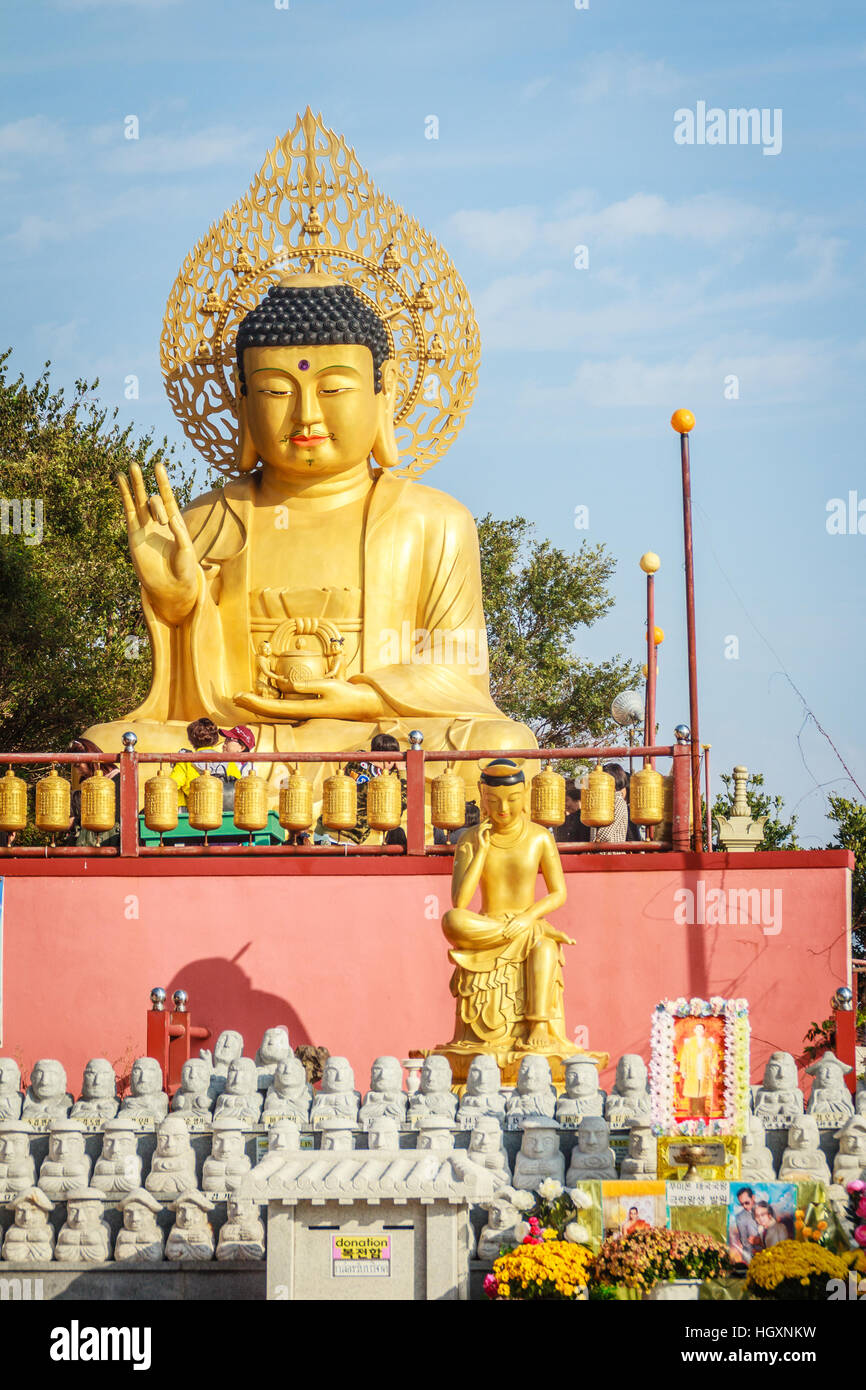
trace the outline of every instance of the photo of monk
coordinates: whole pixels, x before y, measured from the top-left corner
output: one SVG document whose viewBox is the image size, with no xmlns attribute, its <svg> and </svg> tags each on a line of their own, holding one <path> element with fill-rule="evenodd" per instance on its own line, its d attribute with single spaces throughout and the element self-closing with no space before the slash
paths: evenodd
<svg viewBox="0 0 866 1390">
<path fill-rule="evenodd" d="M 676 1122 L 698 1119 L 722 1119 L 725 1114 L 724 1091 L 724 1020 L 719 1017 L 701 1018 L 687 1017 L 676 1020 L 674 1026 L 674 1115 Z"/>
</svg>

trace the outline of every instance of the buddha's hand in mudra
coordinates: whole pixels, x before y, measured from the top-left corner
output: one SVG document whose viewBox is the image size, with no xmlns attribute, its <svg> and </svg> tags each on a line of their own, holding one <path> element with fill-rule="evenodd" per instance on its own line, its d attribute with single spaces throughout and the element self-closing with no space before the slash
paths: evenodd
<svg viewBox="0 0 866 1390">
<path fill-rule="evenodd" d="M 129 481 L 122 473 L 117 479 L 122 497 L 128 532 L 131 557 L 142 586 L 162 616 L 172 623 L 182 622 L 192 610 L 198 594 L 200 568 L 187 527 L 172 491 L 164 465 L 156 464 L 158 493 L 148 499 L 140 467 L 132 463 Z"/>
<path fill-rule="evenodd" d="M 261 716 L 294 722 L 312 718 L 332 718 L 362 722 L 390 712 L 378 692 L 371 687 L 339 679 L 324 678 L 301 681 L 296 679 L 293 683 L 294 695 L 289 699 L 280 700 L 259 696 L 252 692 L 240 692 L 234 696 L 234 704 Z"/>
</svg>

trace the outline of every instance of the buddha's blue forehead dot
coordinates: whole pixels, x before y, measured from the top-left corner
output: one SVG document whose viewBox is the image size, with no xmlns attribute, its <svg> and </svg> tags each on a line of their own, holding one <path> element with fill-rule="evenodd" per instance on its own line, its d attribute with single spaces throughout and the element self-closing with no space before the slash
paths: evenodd
<svg viewBox="0 0 866 1390">
<path fill-rule="evenodd" d="M 299 370 L 305 371 L 309 369 L 310 365 L 309 361 L 306 359 L 302 359 L 297 363 Z"/>
</svg>

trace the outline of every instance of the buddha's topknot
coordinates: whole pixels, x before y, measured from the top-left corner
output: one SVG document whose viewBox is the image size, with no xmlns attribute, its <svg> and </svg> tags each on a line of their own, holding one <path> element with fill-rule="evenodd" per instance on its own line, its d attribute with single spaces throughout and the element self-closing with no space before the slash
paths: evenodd
<svg viewBox="0 0 866 1390">
<path fill-rule="evenodd" d="M 373 358 L 375 392 L 382 391 L 381 367 L 389 355 L 389 340 L 382 322 L 371 308 L 347 285 L 331 285 L 297 288 L 284 285 L 273 285 L 259 305 L 246 314 L 239 326 L 236 341 L 238 375 L 242 394 L 247 394 L 242 355 L 247 347 L 272 346 L 283 347 L 343 344 L 361 345 L 369 349 Z"/>
</svg>

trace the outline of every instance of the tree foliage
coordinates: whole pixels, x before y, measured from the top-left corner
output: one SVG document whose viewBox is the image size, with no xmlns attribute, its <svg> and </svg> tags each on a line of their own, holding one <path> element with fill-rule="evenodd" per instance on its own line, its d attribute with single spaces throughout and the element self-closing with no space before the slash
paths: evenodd
<svg viewBox="0 0 866 1390">
<path fill-rule="evenodd" d="M 778 850 L 792 850 L 801 848 L 795 833 L 797 816 L 793 814 L 788 822 L 784 818 L 784 799 L 779 796 L 772 796 L 763 790 L 765 778 L 759 772 L 749 776 L 746 787 L 746 799 L 753 818 L 767 817 L 764 827 L 763 838 L 756 848 L 761 851 Z M 721 779 L 726 791 L 717 795 L 713 803 L 712 812 L 713 817 L 729 817 L 733 814 L 734 794 L 734 780 L 732 774 L 722 774 Z"/>
<path fill-rule="evenodd" d="M 608 589 L 616 563 L 603 546 L 584 543 L 572 554 L 533 538 L 533 525 L 525 519 L 496 520 L 488 513 L 478 523 L 484 603 L 490 654 L 491 693 L 501 711 L 531 727 L 542 747 L 605 743 L 611 737 L 622 740 L 622 731 L 610 717 L 610 705 L 617 692 L 640 685 L 639 666 L 618 656 L 597 664 L 574 654 L 573 645 L 580 629 L 589 627 L 608 612 L 615 602 Z"/>
<path fill-rule="evenodd" d="M 849 800 L 837 794 L 830 794 L 828 817 L 836 826 L 835 838 L 827 848 L 846 848 L 854 854 L 855 866 L 852 876 L 852 945 L 855 958 L 863 959 L 866 955 L 866 804 Z"/>
<path fill-rule="evenodd" d="M 6 532 L 0 542 L 0 751 L 59 750 L 92 723 L 118 718 L 142 700 L 150 681 L 150 650 L 141 609 L 139 584 L 128 554 L 124 517 L 115 477 L 135 462 L 141 467 L 149 493 L 156 491 L 155 464 L 166 463 L 181 507 L 190 499 L 192 482 L 165 444 L 157 448 L 150 433 L 136 440 L 93 396 L 99 382 L 76 381 L 71 398 L 51 389 L 47 366 L 34 385 L 8 378 L 8 351 L 0 357 L 0 500 L 42 502 L 42 538 L 12 533 L 13 511 L 6 507 Z"/>
</svg>

